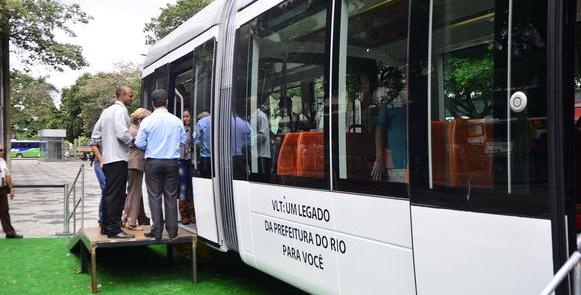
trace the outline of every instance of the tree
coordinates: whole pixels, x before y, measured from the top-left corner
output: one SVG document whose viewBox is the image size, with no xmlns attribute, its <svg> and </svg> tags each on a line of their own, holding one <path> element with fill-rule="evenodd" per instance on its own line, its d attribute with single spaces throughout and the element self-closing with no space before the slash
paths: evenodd
<svg viewBox="0 0 581 295">
<path fill-rule="evenodd" d="M 141 73 L 137 66 L 129 64 L 130 65 L 117 65 L 117 71 L 106 73 L 100 73 L 93 75 L 87 73 L 78 78 L 74 85 L 68 88 L 63 89 L 61 97 L 61 106 L 63 125 L 67 130 L 67 139 L 72 142 L 77 138 L 83 136 L 90 137 L 92 129 L 103 109 L 112 104 L 115 100 L 115 89 L 121 85 L 126 85 L 133 88 L 135 101 L 132 106 L 128 108 L 130 113 L 139 106 L 139 100 L 141 84 Z"/>
<path fill-rule="evenodd" d="M 80 115 L 83 121 L 83 128 L 84 134 L 90 136 L 93 127 L 100 115 L 103 109 L 111 105 L 115 100 L 115 89 L 121 85 L 126 85 L 130 87 L 134 90 L 134 100 L 132 106 L 128 107 L 129 113 L 133 112 L 139 105 L 140 89 L 141 82 L 140 77 L 140 71 L 135 69 L 121 69 L 120 71 L 109 73 L 100 73 L 93 76 L 81 89 L 83 94 L 87 99 L 87 103 L 84 104 Z"/>
<path fill-rule="evenodd" d="M 91 74 L 85 73 L 76 80 L 75 84 L 67 88 L 63 88 L 61 94 L 61 100 L 60 113 L 54 118 L 62 128 L 66 129 L 67 139 L 71 142 L 78 137 L 83 134 L 83 121 L 80 115 L 84 105 L 87 103 L 87 97 L 82 94 L 81 89 L 87 82 L 91 78 Z"/>
<path fill-rule="evenodd" d="M 78 4 L 65 4 L 55 0 L 5 0 L 0 7 L 1 24 L 3 32 L 8 32 L 11 46 L 11 52 L 21 56 L 21 60 L 27 69 L 31 66 L 38 63 L 46 64 L 59 71 L 63 71 L 63 65 L 75 70 L 89 65 L 82 54 L 82 48 L 76 45 L 58 42 L 55 36 L 55 32 L 60 31 L 71 37 L 76 36 L 69 25 L 80 23 L 88 23 L 92 18 L 82 11 Z"/>
<path fill-rule="evenodd" d="M 448 60 L 449 70 L 445 72 L 444 76 L 445 90 L 446 108 L 453 117 L 467 116 L 471 118 L 482 118 L 490 114 L 492 109 L 493 93 L 493 72 L 494 66 L 491 50 L 485 56 L 477 57 L 451 58 Z"/>
<path fill-rule="evenodd" d="M 167 35 L 176 28 L 212 2 L 212 0 L 179 0 L 174 4 L 167 4 L 166 8 L 161 8 L 161 13 L 156 17 L 150 19 L 150 22 L 146 23 L 144 29 L 144 33 L 146 33 L 146 44 L 151 45 Z"/>
<path fill-rule="evenodd" d="M 14 70 L 11 74 L 11 107 L 12 115 L 11 127 L 14 133 L 17 138 L 29 138 L 37 136 L 38 130 L 47 128 L 57 110 L 53 102 L 52 95 L 57 92 L 54 86 L 46 82 L 45 77 L 34 78 L 24 73 Z"/>
</svg>

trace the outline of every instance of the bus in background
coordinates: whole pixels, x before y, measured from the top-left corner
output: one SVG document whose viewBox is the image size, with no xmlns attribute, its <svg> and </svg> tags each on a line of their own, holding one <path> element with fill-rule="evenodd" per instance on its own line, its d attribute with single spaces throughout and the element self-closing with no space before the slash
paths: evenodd
<svg viewBox="0 0 581 295">
<path fill-rule="evenodd" d="M 41 154 L 41 142 L 38 140 L 11 140 L 11 144 L 10 157 L 13 158 L 40 158 Z"/>
</svg>

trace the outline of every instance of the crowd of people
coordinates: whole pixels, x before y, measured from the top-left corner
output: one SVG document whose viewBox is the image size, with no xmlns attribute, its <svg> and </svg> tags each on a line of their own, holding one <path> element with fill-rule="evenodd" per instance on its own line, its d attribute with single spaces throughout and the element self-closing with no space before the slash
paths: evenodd
<svg viewBox="0 0 581 295">
<path fill-rule="evenodd" d="M 101 233 L 111 238 L 131 238 L 135 236 L 124 230 L 139 231 L 143 230 L 142 225 L 151 225 L 150 231 L 144 236 L 161 240 L 164 226 L 170 238 L 175 238 L 178 233 L 178 198 L 182 224 L 195 223 L 191 177 L 192 157 L 192 146 L 191 113 L 187 110 L 182 113 L 183 121 L 167 111 L 167 94 L 165 90 L 156 90 L 151 93 L 154 112 L 140 107 L 129 116 L 127 107 L 133 102 L 133 90 L 126 86 L 121 86 L 116 89 L 116 102 L 102 112 L 93 130 L 91 144 L 95 158 L 94 167 L 102 192 L 102 196 L 99 208 L 99 221 Z M 146 184 L 151 220 L 147 217 L 144 208 L 142 185 L 144 178 Z"/>
</svg>

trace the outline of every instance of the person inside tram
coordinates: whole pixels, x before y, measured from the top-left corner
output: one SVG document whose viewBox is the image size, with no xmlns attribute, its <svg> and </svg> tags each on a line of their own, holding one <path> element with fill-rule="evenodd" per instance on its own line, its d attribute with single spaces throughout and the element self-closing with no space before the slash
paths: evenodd
<svg viewBox="0 0 581 295">
<path fill-rule="evenodd" d="M 362 133 L 369 132 L 371 127 L 370 124 L 371 114 L 375 109 L 375 105 L 371 105 L 371 82 L 366 73 L 353 75 L 349 82 L 350 83 L 356 83 L 357 93 L 353 99 L 350 99 L 346 106 L 345 118 L 348 129 L 347 131 L 351 133 Z M 375 75 L 374 71 L 373 75 Z"/>
<path fill-rule="evenodd" d="M 186 140 L 185 144 L 180 146 L 180 157 L 178 161 L 179 165 L 179 203 L 178 207 L 182 224 L 187 225 L 191 223 L 195 223 L 195 219 L 193 199 L 192 176 L 192 147 L 191 142 L 192 136 L 191 123 L 192 125 L 191 117 L 191 113 L 189 109 L 184 109 L 182 115 L 182 119 L 186 133 Z"/>
<path fill-rule="evenodd" d="M 231 122 L 231 142 L 234 172 L 234 176 L 238 179 L 244 179 L 248 176 L 247 156 L 250 149 L 251 142 L 252 130 L 250 123 L 246 120 L 245 120 L 241 114 L 244 114 L 245 106 L 241 106 L 243 107 L 235 109 Z"/>
<path fill-rule="evenodd" d="M 260 106 L 256 110 L 253 115 L 256 119 L 256 135 L 258 166 L 258 171 L 259 177 L 270 177 L 272 164 L 271 159 L 271 141 L 270 136 L 271 130 L 268 117 L 269 111 L 269 97 L 266 97 Z"/>
<path fill-rule="evenodd" d="M 393 66 L 386 66 L 380 71 L 379 80 L 379 87 L 376 94 L 380 96 L 380 102 L 379 111 L 375 133 L 375 161 L 372 170 L 371 175 L 374 181 L 381 181 L 387 176 L 388 182 L 397 182 L 402 183 L 406 181 L 407 161 L 406 122 L 407 121 L 406 106 L 407 101 L 406 94 L 404 90 L 404 76 L 398 68 Z"/>
<path fill-rule="evenodd" d="M 277 135 L 284 137 L 284 134 L 291 132 L 305 131 L 309 130 L 306 123 L 307 121 L 306 117 L 302 114 L 302 110 L 295 108 L 294 102 L 300 102 L 302 98 L 298 96 L 293 97 L 292 99 L 288 96 L 282 96 L 279 102 L 279 113 L 276 119 L 278 123 Z M 302 106 L 302 102 L 301 104 L 296 106 Z"/>
<path fill-rule="evenodd" d="M 209 113 L 204 111 L 197 115 L 198 121 L 197 121 L 194 133 L 194 142 L 196 146 L 199 157 L 200 164 L 199 169 L 201 177 L 207 178 L 211 178 L 211 167 L 212 145 L 211 141 L 212 137 L 211 133 L 212 127 L 211 121 L 212 117 Z"/>
</svg>

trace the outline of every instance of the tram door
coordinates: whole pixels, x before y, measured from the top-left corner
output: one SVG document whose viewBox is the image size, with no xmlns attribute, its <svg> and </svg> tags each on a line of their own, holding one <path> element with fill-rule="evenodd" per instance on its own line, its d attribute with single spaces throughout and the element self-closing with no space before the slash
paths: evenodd
<svg viewBox="0 0 581 295">
<path fill-rule="evenodd" d="M 489 0 L 432 0 L 411 5 L 409 94 L 410 100 L 410 192 L 415 272 L 418 294 L 538 294 L 553 275 L 553 250 L 548 187 L 547 80 L 547 2 L 522 0 L 499 1 Z"/>
<path fill-rule="evenodd" d="M 219 240 L 216 206 L 213 185 L 214 168 L 212 164 L 212 143 L 214 136 L 214 130 L 212 126 L 213 91 L 215 39 L 212 39 L 202 44 L 195 49 L 194 54 L 193 76 L 192 83 L 192 95 L 193 103 L 191 108 L 193 145 L 192 157 L 193 173 L 192 177 L 194 201 L 195 219 L 198 236 L 210 242 L 218 244 Z"/>
</svg>

